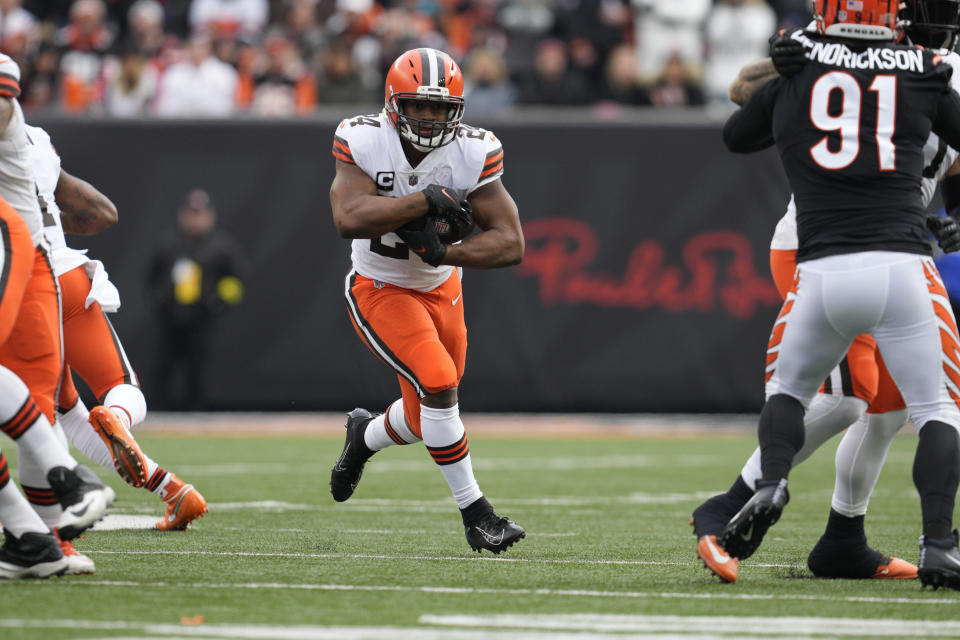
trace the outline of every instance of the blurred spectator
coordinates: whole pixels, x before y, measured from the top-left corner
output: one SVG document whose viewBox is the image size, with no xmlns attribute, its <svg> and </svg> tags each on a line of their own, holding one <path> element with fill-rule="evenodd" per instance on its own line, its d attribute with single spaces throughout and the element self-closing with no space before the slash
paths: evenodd
<svg viewBox="0 0 960 640">
<path fill-rule="evenodd" d="M 633 0 L 636 14 L 635 22 L 638 68 L 642 81 L 648 82 L 658 77 L 670 57 L 678 56 L 692 75 L 699 75 L 702 62 L 703 48 L 702 28 L 711 6 L 711 0 Z"/>
<path fill-rule="evenodd" d="M 190 191 L 178 214 L 176 234 L 163 240 L 157 247 L 149 262 L 147 277 L 147 289 L 160 326 L 154 391 L 151 402 L 157 409 L 202 410 L 206 403 L 205 390 L 207 359 L 214 320 L 242 300 L 244 294 L 239 265 L 240 252 L 232 238 L 216 228 L 216 213 L 207 191 L 195 189 Z M 179 373 L 183 373 L 184 391 L 177 393 Z"/>
<path fill-rule="evenodd" d="M 53 46 L 42 46 L 35 57 L 32 72 L 24 76 L 24 80 L 21 84 L 21 104 L 25 112 L 29 115 L 55 110 L 58 101 L 59 79 L 60 74 L 59 69 L 60 58 L 57 51 Z"/>
<path fill-rule="evenodd" d="M 261 116 L 280 117 L 307 114 L 315 108 L 317 101 L 317 89 L 315 79 L 300 59 L 294 46 L 282 33 L 276 32 L 267 36 L 264 41 L 261 68 L 255 70 L 255 74 L 252 79 L 252 93 L 249 104 L 250 113 Z"/>
<path fill-rule="evenodd" d="M 32 60 L 40 41 L 40 29 L 34 16 L 22 7 L 22 0 L 0 0 L 0 51 L 11 57 L 20 66 L 22 74 L 29 69 L 28 62 Z"/>
<path fill-rule="evenodd" d="M 232 67 L 213 56 L 210 38 L 205 35 L 195 35 L 189 41 L 186 60 L 172 65 L 161 75 L 156 114 L 165 117 L 226 117 L 234 114 L 237 89 L 237 73 Z"/>
<path fill-rule="evenodd" d="M 322 103 L 358 103 L 377 102 L 382 96 L 380 91 L 371 91 L 362 80 L 355 67 L 350 48 L 346 45 L 338 43 L 320 54 L 321 69 L 318 80 L 317 95 L 318 101 Z"/>
<path fill-rule="evenodd" d="M 510 43 L 509 48 L 504 52 L 505 60 L 512 76 L 518 81 L 534 76 L 535 51 L 538 45 L 554 28 L 556 21 L 551 0 L 505 0 L 499 10 L 498 19 Z"/>
<path fill-rule="evenodd" d="M 83 113 L 102 101 L 105 82 L 103 71 L 104 58 L 113 43 L 114 35 L 112 28 L 106 22 L 106 4 L 101 0 L 77 0 L 70 8 L 69 23 L 57 33 L 57 43 L 63 50 L 60 62 L 61 76 L 61 96 L 63 109 L 69 113 Z"/>
<path fill-rule="evenodd" d="M 801 27 L 806 26 L 812 18 L 811 9 L 811 3 L 807 0 L 771 0 L 770 3 L 776 11 L 779 26 L 782 28 Z"/>
<path fill-rule="evenodd" d="M 501 114 L 516 102 L 516 90 L 509 80 L 505 61 L 502 56 L 490 49 L 478 48 L 472 51 L 464 63 L 465 85 L 465 100 L 471 116 L 484 116 Z"/>
<path fill-rule="evenodd" d="M 149 65 L 143 52 L 134 47 L 130 47 L 122 53 L 119 72 L 107 87 L 104 105 L 106 114 L 118 117 L 138 117 L 150 114 L 157 90 L 158 72 L 153 66 Z"/>
<path fill-rule="evenodd" d="M 199 32 L 209 34 L 214 40 L 227 39 L 234 39 L 239 36 L 255 37 L 262 33 L 267 24 L 269 5 L 268 0 L 192 0 L 187 21 L 193 33 Z"/>
<path fill-rule="evenodd" d="M 159 57 L 169 39 L 164 30 L 164 15 L 163 6 L 156 0 L 138 0 L 130 7 L 127 17 L 128 26 L 127 37 L 127 42 L 138 50 L 149 59 Z"/>
<path fill-rule="evenodd" d="M 520 87 L 519 102 L 525 104 L 558 105 L 581 105 L 589 103 L 592 99 L 585 81 L 580 75 L 570 71 L 566 45 L 561 40 L 548 39 L 541 42 L 536 52 L 535 63 L 535 76 Z"/>
<path fill-rule="evenodd" d="M 604 76 L 604 81 L 599 96 L 600 100 L 627 105 L 650 105 L 650 99 L 645 90 L 640 86 L 636 69 L 636 55 L 634 47 L 628 44 L 622 44 L 612 50 L 608 58 Z"/>
<path fill-rule="evenodd" d="M 683 58 L 679 55 L 674 55 L 668 59 L 659 78 L 649 90 L 651 104 L 657 107 L 682 107 L 703 105 L 705 101 L 703 93 L 699 86 L 691 80 Z"/>
<path fill-rule="evenodd" d="M 284 26 L 289 37 L 298 47 L 303 58 L 309 62 L 314 60 L 314 56 L 327 42 L 328 38 L 318 20 L 317 0 L 287 0 L 284 21 Z"/>
<path fill-rule="evenodd" d="M 762 0 L 717 0 L 706 22 L 706 35 L 707 53 L 703 83 L 708 101 L 734 106 L 729 99 L 729 86 L 744 65 L 766 56 L 768 51 L 768 38 L 776 29 L 776 16 L 772 8 Z"/>
<path fill-rule="evenodd" d="M 633 28 L 633 16 L 624 0 L 565 0 L 556 4 L 557 18 L 557 26 L 555 33 L 568 42 L 572 68 L 580 72 L 588 82 L 592 94 L 600 87 L 606 61 L 610 51 L 628 38 Z"/>
</svg>

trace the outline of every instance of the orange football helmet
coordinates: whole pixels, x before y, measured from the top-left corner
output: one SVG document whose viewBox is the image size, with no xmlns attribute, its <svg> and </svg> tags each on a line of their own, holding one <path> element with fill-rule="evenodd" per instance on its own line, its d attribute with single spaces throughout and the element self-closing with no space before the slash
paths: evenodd
<svg viewBox="0 0 960 640">
<path fill-rule="evenodd" d="M 385 84 L 385 107 L 387 113 L 400 135 L 420 151 L 428 152 L 447 144 L 453 140 L 464 111 L 464 81 L 462 72 L 456 63 L 447 53 L 431 48 L 419 48 L 403 52 L 391 66 L 387 74 Z M 404 113 L 404 103 L 408 100 L 436 101 L 448 105 L 446 120 L 434 121 L 416 119 Z"/>
<path fill-rule="evenodd" d="M 875 40 L 895 40 L 899 35 L 897 20 L 900 0 L 813 0 L 813 15 L 819 34 L 841 38 Z"/>
</svg>

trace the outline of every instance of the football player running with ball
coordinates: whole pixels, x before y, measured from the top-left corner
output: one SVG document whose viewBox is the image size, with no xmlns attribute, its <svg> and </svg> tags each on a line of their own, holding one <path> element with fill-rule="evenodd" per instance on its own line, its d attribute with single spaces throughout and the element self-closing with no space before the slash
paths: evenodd
<svg viewBox="0 0 960 640">
<path fill-rule="evenodd" d="M 728 523 L 717 540 L 732 558 L 749 558 L 788 503 L 787 476 L 805 442 L 804 414 L 822 381 L 841 360 L 855 337 L 866 332 L 873 336 L 919 434 L 913 478 L 921 499 L 922 531 L 919 576 L 923 585 L 960 587 L 960 555 L 951 523 L 960 472 L 960 407 L 957 327 L 941 280 L 930 255 L 920 181 L 924 170 L 923 146 L 932 130 L 952 148 L 960 148 L 960 98 L 948 84 L 953 70 L 937 52 L 895 44 L 899 3 L 894 0 L 862 0 L 854 11 L 838 0 L 815 0 L 814 11 L 818 35 L 811 35 L 807 64 L 792 78 L 778 78 L 760 88 L 724 126 L 724 140 L 731 151 L 745 153 L 776 145 L 795 196 L 798 245 L 795 277 L 768 344 L 766 397 L 759 424 L 761 479 L 756 482 L 756 493 Z"/>
<path fill-rule="evenodd" d="M 467 344 L 460 267 L 487 269 L 517 265 L 523 257 L 524 242 L 516 205 L 502 183 L 504 149 L 493 133 L 462 124 L 464 78 L 458 66 L 448 54 L 428 47 L 404 52 L 389 68 L 385 84 L 385 108 L 378 114 L 348 118 L 340 123 L 332 142 L 337 171 L 330 192 L 333 220 L 341 237 L 352 239 L 352 268 L 345 280 L 345 296 L 349 317 L 364 343 L 397 373 L 403 395 L 379 415 L 358 408 L 348 414 L 345 446 L 331 473 L 331 491 L 336 502 L 348 500 L 358 484 L 365 462 L 377 451 L 395 444 L 410 444 L 422 440 L 446 480 L 459 507 L 470 547 L 500 553 L 525 535 L 524 528 L 495 514 L 474 477 L 465 430 L 458 411 L 458 385 L 464 371 Z M 475 225 L 480 232 L 469 236 Z"/>
</svg>

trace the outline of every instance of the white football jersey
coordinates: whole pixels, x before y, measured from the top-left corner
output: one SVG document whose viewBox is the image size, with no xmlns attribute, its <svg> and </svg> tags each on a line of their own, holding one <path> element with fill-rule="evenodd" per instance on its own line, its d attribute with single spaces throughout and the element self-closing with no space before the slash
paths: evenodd
<svg viewBox="0 0 960 640">
<path fill-rule="evenodd" d="M 923 149 L 925 170 L 921 181 L 922 203 L 925 208 L 932 200 L 938 184 L 960 154 L 931 133 Z M 792 194 L 785 215 L 778 221 L 771 243 L 771 249 L 780 250 L 798 250 L 798 243 L 796 221 L 796 206 Z M 960 54 L 942 51 L 943 60 L 955 68 L 951 79 L 951 87 L 960 94 Z"/>
<path fill-rule="evenodd" d="M 27 136 L 25 119 L 17 98 L 20 94 L 19 80 L 20 72 L 18 65 L 8 56 L 0 54 L 0 96 L 11 99 L 13 107 L 13 112 L 10 120 L 0 136 L 0 196 L 16 210 L 26 222 L 36 246 L 43 241 L 43 224 L 34 177 L 29 156 L 29 141 Z"/>
<path fill-rule="evenodd" d="M 55 193 L 61 170 L 61 160 L 52 144 L 49 134 L 41 128 L 27 125 L 26 129 L 30 144 L 30 157 L 37 188 L 37 195 L 43 216 L 44 234 L 50 246 L 54 274 L 58 277 L 64 273 L 87 262 L 85 252 L 72 249 L 67 246 L 60 215 L 61 212 L 55 200 Z"/>
<path fill-rule="evenodd" d="M 334 136 L 333 153 L 335 158 L 357 166 L 375 182 L 380 196 L 400 197 L 421 191 L 431 184 L 439 184 L 454 192 L 458 199 L 463 199 L 477 188 L 500 178 L 503 173 L 503 150 L 499 139 L 490 132 L 461 124 L 453 141 L 429 153 L 416 167 L 412 167 L 405 156 L 398 134 L 386 112 L 377 114 L 347 118 L 340 123 Z M 447 280 L 453 267 L 445 265 L 432 267 L 408 249 L 396 234 L 391 232 L 379 238 L 353 240 L 351 256 L 354 270 L 362 276 L 401 287 L 423 291 L 432 290 Z"/>
</svg>

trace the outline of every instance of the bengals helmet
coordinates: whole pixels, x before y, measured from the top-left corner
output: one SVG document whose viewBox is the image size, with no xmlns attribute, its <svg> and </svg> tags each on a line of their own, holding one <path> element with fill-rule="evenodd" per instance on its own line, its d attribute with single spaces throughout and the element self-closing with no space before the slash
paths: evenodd
<svg viewBox="0 0 960 640">
<path fill-rule="evenodd" d="M 828 36 L 850 39 L 879 40 L 895 40 L 898 36 L 898 11 L 900 0 L 813 0 L 813 16 L 819 33 Z"/>
<path fill-rule="evenodd" d="M 910 0 L 900 14 L 901 20 L 905 33 L 913 44 L 935 49 L 953 50 L 956 45 L 958 36 L 960 32 L 960 0 Z"/>
<path fill-rule="evenodd" d="M 448 54 L 432 48 L 420 48 L 407 51 L 398 57 L 387 73 L 385 85 L 385 110 L 401 136 L 408 141 L 419 151 L 427 152 L 445 145 L 453 140 L 464 112 L 464 79 L 460 68 Z M 435 101 L 447 105 L 446 119 L 434 122 L 414 118 L 404 113 L 404 103 L 409 100 Z"/>
</svg>

